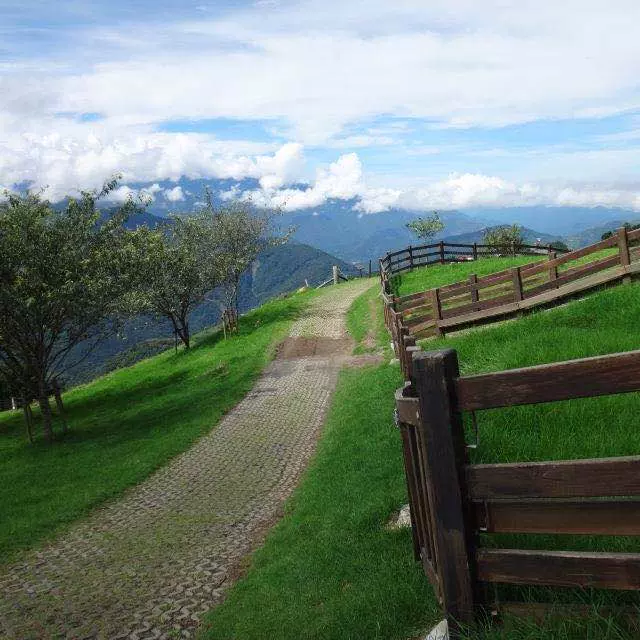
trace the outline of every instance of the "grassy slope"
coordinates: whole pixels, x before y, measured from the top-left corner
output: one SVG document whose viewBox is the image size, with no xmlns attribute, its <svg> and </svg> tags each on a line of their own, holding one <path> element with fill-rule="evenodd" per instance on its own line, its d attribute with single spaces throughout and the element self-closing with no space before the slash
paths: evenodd
<svg viewBox="0 0 640 640">
<path fill-rule="evenodd" d="M 435 601 L 417 565 L 413 563 L 408 532 L 387 533 L 381 526 L 386 514 L 405 499 L 400 444 L 390 420 L 393 393 L 401 381 L 397 368 L 386 365 L 343 372 L 317 456 L 287 509 L 287 514 L 254 557 L 250 572 L 231 592 L 228 601 L 209 616 L 203 638 L 351 638 L 372 637 L 405 638 L 436 620 Z M 638 348 L 637 328 L 640 317 L 640 283 L 604 291 L 577 302 L 518 320 L 425 343 L 425 348 L 453 347 L 458 350 L 463 373 L 480 372 Z M 637 394 L 478 413 L 481 440 L 475 461 L 527 460 L 639 453 L 640 435 L 630 428 L 637 413 Z M 473 638 L 521 640 L 605 638 L 611 640 L 638 636 L 622 632 L 611 620 L 593 616 L 586 620 L 553 620 L 541 626 L 519 619 L 505 620 L 504 626 L 474 633 Z M 478 269 L 479 264 L 427 269 L 404 276 L 423 288 L 441 285 L 474 272 L 488 272 L 505 267 L 503 259 L 492 268 Z M 388 339 L 372 328 L 367 299 L 376 298 L 374 288 L 356 300 L 347 320 L 361 347 L 369 332 L 382 344 Z M 564 548 L 597 548 L 598 544 L 611 549 L 639 550 L 632 538 L 602 539 L 575 537 L 564 538 Z M 562 538 L 547 536 L 502 536 L 500 543 L 525 547 L 561 547 Z M 589 603 L 599 601 L 596 595 L 585 591 L 578 598 Z M 404 281 L 405 293 L 413 283 Z"/>
<path fill-rule="evenodd" d="M 417 269 L 411 272 L 406 272 L 395 278 L 394 283 L 398 295 L 406 295 L 466 279 L 470 274 L 485 275 L 512 267 L 531 263 L 537 261 L 531 256 L 521 256 L 513 258 L 486 258 L 473 261 L 440 265 Z"/>
<path fill-rule="evenodd" d="M 389 343 L 389 338 L 384 325 L 384 319 L 380 311 L 380 290 L 378 282 L 355 300 L 347 314 L 347 325 L 349 333 L 353 337 L 357 344 L 354 350 L 355 354 L 373 352 L 385 348 Z"/>
<path fill-rule="evenodd" d="M 424 340 L 423 349 L 453 348 L 457 350 L 462 374 L 479 373 L 636 349 L 640 348 L 637 328 L 640 322 L 640 282 L 604 290 L 551 310 L 534 313 L 521 319 L 450 335 L 440 340 Z M 472 462 L 498 462 L 636 455 L 640 452 L 640 433 L 634 426 L 637 420 L 638 394 L 623 395 L 478 412 L 480 444 L 472 453 Z M 522 535 L 484 536 L 483 545 L 506 547 L 640 552 L 640 539 L 628 537 Z M 609 620 L 593 616 L 586 622 L 556 620 L 541 628 L 520 621 L 509 621 L 501 631 L 493 630 L 481 637 L 538 638 L 636 637 L 640 630 L 625 635 Z M 628 593 L 584 592 L 578 593 L 565 590 L 537 590 L 527 593 L 530 599 L 640 604 L 636 595 Z M 441 283 L 441 275 L 423 273 L 419 275 L 426 287 Z M 501 589 L 503 599 L 523 594 Z"/>
<path fill-rule="evenodd" d="M 248 574 L 233 588 L 224 604 L 209 614 L 201 633 L 202 639 L 312 639 L 407 638 L 432 624 L 437 618 L 437 606 L 429 587 L 411 553 L 411 539 L 409 530 L 391 531 L 384 526 L 390 514 L 407 500 L 398 433 L 393 426 L 393 391 L 401 382 L 398 368 L 385 365 L 344 370 L 341 375 L 318 450 L 297 491 L 287 504 L 285 517 L 269 535 L 264 546 L 254 554 Z M 387 342 L 387 337 L 375 329 L 382 326 L 379 304 L 374 319 L 370 311 L 370 300 L 377 300 L 377 285 L 357 299 L 348 315 L 348 324 L 359 342 L 369 335 L 376 341 Z"/>
<path fill-rule="evenodd" d="M 398 295 L 405 295 L 417 292 L 467 279 L 470 274 L 475 274 L 483 276 L 513 267 L 547 260 L 546 256 L 539 257 L 531 256 L 519 256 L 511 258 L 485 258 L 474 261 L 437 265 L 404 273 L 394 279 L 394 286 Z M 559 273 L 578 266 L 605 258 L 617 252 L 617 247 L 599 251 L 561 265 L 557 268 Z"/>
<path fill-rule="evenodd" d="M 40 441 L 30 447 L 24 435 L 21 414 L 13 412 L 0 413 L 0 503 L 3 507 L 0 522 L 0 562 L 10 559 L 18 550 L 28 547 L 54 533 L 106 499 L 118 495 L 127 487 L 137 483 L 176 454 L 184 450 L 199 436 L 205 433 L 245 395 L 272 354 L 274 345 L 285 335 L 290 322 L 307 305 L 310 293 L 271 302 L 242 318 L 240 334 L 224 341 L 219 333 L 200 334 L 191 351 L 168 351 L 132 367 L 114 372 L 90 384 L 74 389 L 64 396 L 72 429 L 65 440 L 48 447 Z"/>
</svg>

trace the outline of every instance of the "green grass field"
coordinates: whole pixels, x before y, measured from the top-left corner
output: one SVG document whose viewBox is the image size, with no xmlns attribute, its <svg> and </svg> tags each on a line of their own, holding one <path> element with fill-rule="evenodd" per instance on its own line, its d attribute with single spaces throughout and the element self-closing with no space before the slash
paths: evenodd
<svg viewBox="0 0 640 640">
<path fill-rule="evenodd" d="M 483 276 L 491 273 L 537 261 L 534 256 L 519 256 L 510 258 L 483 258 L 476 261 L 472 261 L 439 265 L 416 269 L 410 272 L 405 272 L 394 278 L 392 283 L 397 295 L 401 296 L 426 290 L 466 279 L 472 274 Z M 541 261 L 547 257 L 541 257 Z"/>
<path fill-rule="evenodd" d="M 380 286 L 377 280 L 375 284 L 368 290 L 354 301 L 347 314 L 347 326 L 350 334 L 356 342 L 354 353 L 358 354 L 374 352 L 389 347 L 389 338 L 384 325 L 384 320 L 381 310 Z"/>
<path fill-rule="evenodd" d="M 57 533 L 62 527 L 84 515 L 98 504 L 121 493 L 126 488 L 139 482 L 173 456 L 185 450 L 197 438 L 210 430 L 249 390 L 262 369 L 271 358 L 276 343 L 286 335 L 290 322 L 304 309 L 313 293 L 306 293 L 268 303 L 240 319 L 240 333 L 224 341 L 220 332 L 203 333 L 196 337 L 194 347 L 189 351 L 168 351 L 129 368 L 116 371 L 92 383 L 65 393 L 65 404 L 70 424 L 70 434 L 50 447 L 39 439 L 33 447 L 26 441 L 21 412 L 7 412 L 0 414 L 0 557 L 0 562 L 6 562 L 19 551 Z"/>
<path fill-rule="evenodd" d="M 394 391 L 402 382 L 397 368 L 386 364 L 342 373 L 317 456 L 287 508 L 287 514 L 254 557 L 246 577 L 231 590 L 228 600 L 209 616 L 201 638 L 411 638 L 437 621 L 437 606 L 418 565 L 413 561 L 409 532 L 386 532 L 383 523 L 390 512 L 406 500 L 399 436 L 390 423 Z M 567 305 L 511 321 L 423 343 L 424 349 L 457 348 L 463 373 L 477 373 L 639 348 L 640 342 L 636 328 L 640 320 L 640 283 L 605 290 Z M 634 427 L 639 404 L 637 393 L 612 397 L 479 412 L 480 445 L 472 457 L 477 462 L 578 458 L 640 453 L 640 433 Z M 506 618 L 501 625 L 468 632 L 474 640 L 539 640 L 630 639 L 638 636 L 639 630 L 625 631 L 612 619 L 594 614 L 584 619 L 554 618 L 541 625 L 519 618 Z M 640 551 L 640 545 L 632 538 L 606 538 L 571 536 L 495 536 L 484 543 L 527 548 L 559 548 Z M 587 603 L 640 604 L 634 594 L 539 590 L 516 593 L 502 590 L 501 595 Z M 362 346 L 367 335 L 375 335 L 380 345 L 389 339 L 379 332 L 380 315 L 372 319 L 367 303 L 377 295 L 372 288 L 355 302 L 349 314 L 349 326 Z M 430 268 L 407 275 L 422 288 L 438 286 L 477 271 L 477 263 Z M 502 259 L 486 272 L 507 267 Z"/>
</svg>

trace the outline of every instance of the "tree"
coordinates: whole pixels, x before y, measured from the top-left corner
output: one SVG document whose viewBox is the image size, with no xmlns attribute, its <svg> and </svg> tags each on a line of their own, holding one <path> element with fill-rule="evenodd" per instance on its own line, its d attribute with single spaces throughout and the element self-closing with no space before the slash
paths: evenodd
<svg viewBox="0 0 640 640">
<path fill-rule="evenodd" d="M 522 235 L 522 227 L 516 224 L 493 227 L 486 229 L 483 238 L 483 243 L 490 246 L 494 247 L 503 253 L 508 253 L 515 255 L 522 247 L 524 243 L 524 239 Z"/>
<path fill-rule="evenodd" d="M 629 222 L 625 222 L 623 226 L 627 231 L 632 231 L 640 228 L 640 224 L 633 224 Z M 611 230 L 606 232 L 601 236 L 601 240 L 605 240 L 610 238 L 617 233 L 617 229 L 615 230 Z"/>
<path fill-rule="evenodd" d="M 420 217 L 406 224 L 406 227 L 415 233 L 421 240 L 426 240 L 431 238 L 444 229 L 444 224 L 441 220 L 437 211 L 433 211 L 432 214 L 424 218 Z"/>
<path fill-rule="evenodd" d="M 217 264 L 212 255 L 215 249 L 215 241 L 208 216 L 202 215 L 175 216 L 170 223 L 153 230 L 144 228 L 136 231 L 144 250 L 140 252 L 143 263 L 141 270 L 147 274 L 143 288 L 143 295 L 145 299 L 145 308 L 166 318 L 171 322 L 175 333 L 188 350 L 191 340 L 189 322 L 189 317 L 194 308 L 205 300 L 206 294 L 217 287 L 221 281 Z"/>
<path fill-rule="evenodd" d="M 562 241 L 556 240 L 551 243 L 550 246 L 552 249 L 561 251 L 565 252 L 569 252 L 570 250 L 569 246 L 564 242 Z"/>
<path fill-rule="evenodd" d="M 238 292 L 241 276 L 246 273 L 261 252 L 268 247 L 286 243 L 292 231 L 280 232 L 274 225 L 274 219 L 281 211 L 270 209 L 258 210 L 248 201 L 235 201 L 219 208 L 214 207 L 210 195 L 207 193 L 207 205 L 202 214 L 207 220 L 210 228 L 209 243 L 210 250 L 209 257 L 215 266 L 215 272 L 219 274 L 225 308 L 237 315 L 238 307 Z"/>
<path fill-rule="evenodd" d="M 40 194 L 10 195 L 0 206 L 0 372 L 22 388 L 24 398 L 36 398 L 40 404 L 45 437 L 50 443 L 53 438 L 49 391 L 56 377 L 76 364 L 79 359 L 86 357 L 100 341 L 117 329 L 119 319 L 134 302 L 133 293 L 136 288 L 133 250 L 124 223 L 138 208 L 131 200 L 105 217 L 96 207 L 96 201 L 116 187 L 115 178 L 99 192 L 83 192 L 79 199 L 70 199 L 63 210 L 56 212 Z"/>
</svg>

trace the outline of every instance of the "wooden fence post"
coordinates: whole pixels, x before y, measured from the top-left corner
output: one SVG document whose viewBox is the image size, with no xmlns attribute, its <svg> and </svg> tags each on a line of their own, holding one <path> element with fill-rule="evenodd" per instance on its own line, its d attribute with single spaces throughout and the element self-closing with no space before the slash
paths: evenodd
<svg viewBox="0 0 640 640">
<path fill-rule="evenodd" d="M 549 281 L 552 282 L 556 280 L 558 276 L 558 272 L 557 265 L 553 264 L 555 265 L 550 266 L 548 271 L 549 275 Z M 555 260 L 557 256 L 557 252 L 551 250 L 548 255 L 549 262 Z"/>
<path fill-rule="evenodd" d="M 413 258 L 412 248 L 411 244 L 408 248 L 409 258 L 410 270 L 413 270 L 414 265 Z"/>
<path fill-rule="evenodd" d="M 474 304 L 479 302 L 479 294 L 476 284 L 477 286 L 478 279 L 477 274 L 471 274 L 469 277 L 470 294 L 471 302 Z"/>
<path fill-rule="evenodd" d="M 439 245 L 440 261 L 441 264 L 444 264 L 445 260 L 444 246 L 444 242 L 440 241 Z"/>
<path fill-rule="evenodd" d="M 630 255 L 628 243 L 628 235 L 626 227 L 623 227 L 618 230 L 618 245 L 620 256 L 620 263 L 622 267 L 628 267 L 630 263 Z M 623 282 L 627 283 L 631 281 L 631 278 L 628 274 L 623 280 Z"/>
<path fill-rule="evenodd" d="M 439 326 L 439 322 L 442 318 L 442 313 L 440 295 L 439 288 L 431 289 L 431 295 L 433 311 L 433 315 L 435 323 L 435 331 L 437 336 L 442 336 L 443 334 Z"/>
<path fill-rule="evenodd" d="M 368 277 L 371 278 L 372 274 L 372 262 L 370 258 L 369 262 L 368 271 Z"/>
<path fill-rule="evenodd" d="M 339 273 L 338 266 L 334 265 L 332 269 L 333 284 L 336 285 L 339 283 Z"/>
<path fill-rule="evenodd" d="M 409 329 L 405 328 L 403 338 L 404 364 L 404 376 L 406 381 L 411 381 L 412 356 L 412 351 L 408 348 L 416 346 L 416 341 L 415 337 L 410 335 L 408 330 Z"/>
<path fill-rule="evenodd" d="M 514 290 L 514 300 L 517 302 L 523 300 L 522 280 L 521 278 L 520 267 L 513 267 L 512 270 L 512 275 Z"/>
<path fill-rule="evenodd" d="M 456 406 L 454 379 L 459 376 L 457 356 L 454 350 L 446 350 L 417 354 L 413 360 L 413 378 L 419 401 L 419 417 L 418 428 L 421 432 L 420 442 L 426 463 L 427 489 L 431 510 L 437 569 L 446 617 L 453 638 L 462 625 L 472 623 L 474 615 L 473 581 L 475 552 L 470 535 L 471 530 L 466 521 L 467 508 L 463 503 L 465 450 L 464 433 L 461 415 Z"/>
<path fill-rule="evenodd" d="M 478 258 L 477 243 L 474 242 L 473 247 L 473 260 L 476 261 L 477 261 Z"/>
</svg>

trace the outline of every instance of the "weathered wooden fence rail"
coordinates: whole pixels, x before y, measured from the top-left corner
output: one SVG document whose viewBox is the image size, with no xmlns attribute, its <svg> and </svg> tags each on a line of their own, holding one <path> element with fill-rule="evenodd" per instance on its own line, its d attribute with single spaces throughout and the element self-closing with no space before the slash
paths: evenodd
<svg viewBox="0 0 640 640">
<path fill-rule="evenodd" d="M 640 247 L 632 246 L 640 241 L 640 230 L 630 231 L 622 228 L 612 237 L 581 249 L 560 255 L 551 250 L 547 258 L 480 277 L 472 273 L 467 280 L 424 291 L 402 296 L 394 295 L 390 279 L 382 277 L 382 292 L 386 325 L 393 338 L 395 348 L 406 377 L 408 374 L 408 362 L 406 348 L 415 344 L 415 340 L 435 336 L 470 325 L 502 319 L 539 306 L 552 304 L 585 291 L 610 283 L 627 280 L 640 274 Z"/>
<path fill-rule="evenodd" d="M 495 464 L 470 464 L 463 426 L 463 413 L 513 406 L 640 391 L 640 351 L 590 358 L 474 376 L 460 377 L 455 350 L 423 352 L 417 347 L 410 347 L 410 381 L 396 393 L 397 422 L 402 436 L 405 467 L 410 504 L 414 549 L 442 604 L 453 635 L 460 625 L 471 624 L 483 608 L 537 612 L 545 603 L 512 603 L 501 605 L 488 599 L 486 585 L 493 583 L 629 590 L 640 590 L 640 554 L 488 548 L 482 545 L 479 533 L 527 533 L 640 536 L 640 456 L 601 459 Z"/>
</svg>

